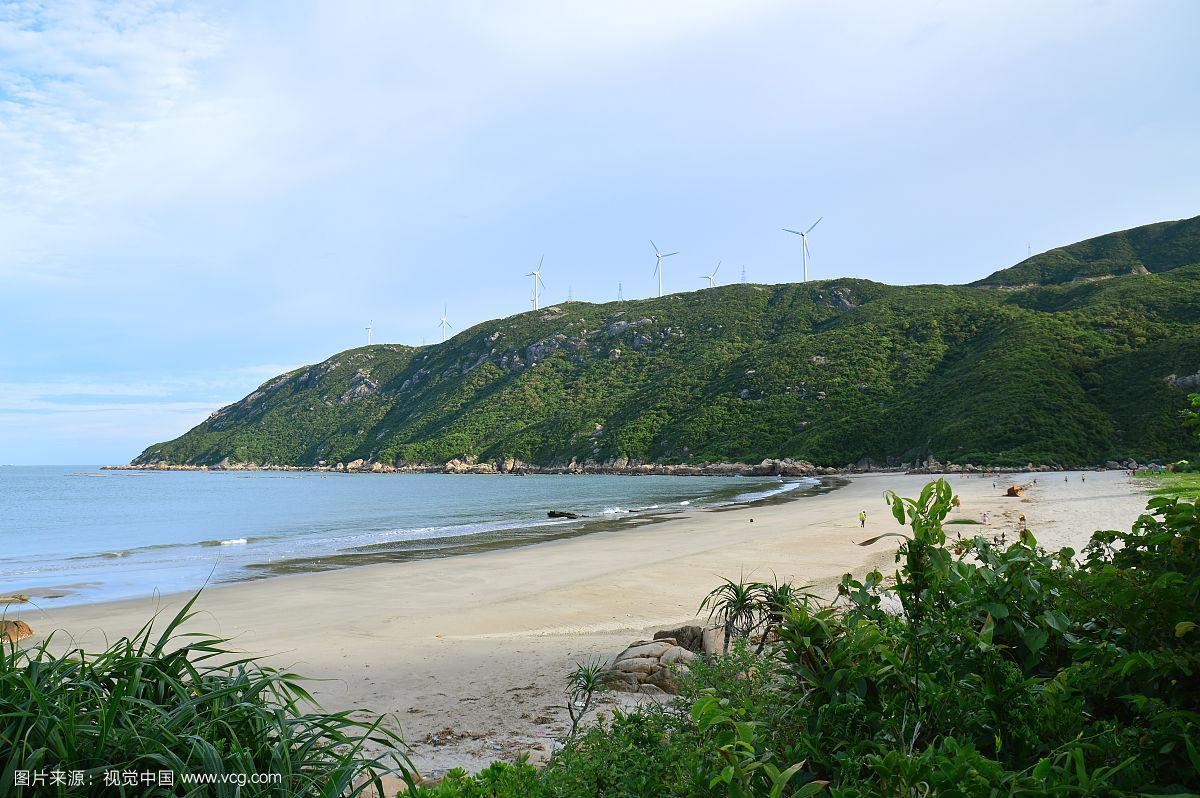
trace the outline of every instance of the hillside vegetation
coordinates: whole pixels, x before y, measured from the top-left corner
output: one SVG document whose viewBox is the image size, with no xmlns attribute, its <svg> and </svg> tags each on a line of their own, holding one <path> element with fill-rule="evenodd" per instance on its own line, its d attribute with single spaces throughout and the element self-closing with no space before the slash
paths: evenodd
<svg viewBox="0 0 1200 798">
<path fill-rule="evenodd" d="M 148 447 L 134 463 L 216 464 L 224 460 L 281 465 L 313 465 L 365 459 L 391 465 L 443 463 L 453 458 L 514 459 L 535 464 L 697 463 L 791 457 L 825 465 L 910 463 L 931 455 L 944 462 L 1023 466 L 1027 462 L 1076 466 L 1114 460 L 1182 457 L 1195 450 L 1178 417 L 1200 380 L 1200 229 L 1199 218 L 1116 233 L 1042 254 L 970 286 L 889 286 L 854 278 L 778 286 L 732 285 L 652 299 L 601 304 L 573 302 L 476 325 L 443 343 L 424 347 L 381 345 L 353 349 L 273 379 L 179 438 Z"/>
<path fill-rule="evenodd" d="M 1098 279 L 1133 274 L 1158 273 L 1200 262 L 1200 217 L 1175 222 L 1163 222 L 1105 235 L 1036 255 L 1014 266 L 993 274 L 973 285 L 1013 287 Z"/>
</svg>

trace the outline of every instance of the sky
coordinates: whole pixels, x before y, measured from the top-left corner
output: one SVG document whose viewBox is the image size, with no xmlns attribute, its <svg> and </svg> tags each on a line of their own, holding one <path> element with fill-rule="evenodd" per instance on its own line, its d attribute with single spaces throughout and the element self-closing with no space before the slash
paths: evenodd
<svg viewBox="0 0 1200 798">
<path fill-rule="evenodd" d="M 785 282 L 801 278 L 799 240 L 781 231 L 823 220 L 810 237 L 812 279 L 851 276 L 898 284 L 971 281 L 1042 250 L 1111 231 L 1200 212 L 1200 2 L 737 2 L 171 2 L 155 0 L 0 0 L 0 464 L 125 463 L 152 442 L 173 438 L 274 375 L 363 343 L 371 321 L 375 342 L 436 343 L 443 303 L 456 329 L 530 309 L 530 271 L 544 254 L 545 302 L 641 297 L 656 292 L 650 239 L 678 254 L 666 262 L 666 291 L 698 290 L 719 259 L 718 281 Z"/>
</svg>

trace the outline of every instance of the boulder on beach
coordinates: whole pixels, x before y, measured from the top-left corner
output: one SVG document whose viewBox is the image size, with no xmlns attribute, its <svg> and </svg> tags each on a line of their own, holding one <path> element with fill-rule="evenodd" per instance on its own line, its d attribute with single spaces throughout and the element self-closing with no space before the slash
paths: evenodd
<svg viewBox="0 0 1200 798">
<path fill-rule="evenodd" d="M 629 646 L 615 658 L 615 661 L 647 657 L 658 659 L 669 649 L 677 645 L 675 640 L 671 638 L 648 641 L 637 641 Z"/>
<path fill-rule="evenodd" d="M 706 656 L 718 655 L 725 652 L 725 630 L 721 627 L 713 627 L 703 630 L 702 653 Z"/>
<path fill-rule="evenodd" d="M 583 517 L 577 513 L 566 511 L 551 510 L 547 512 L 547 516 L 552 519 L 565 519 L 574 520 Z"/>
<path fill-rule="evenodd" d="M 5 639 L 11 642 L 16 642 L 32 636 L 33 632 L 30 626 L 22 620 L 2 620 L 0 623 L 0 639 Z"/>
<path fill-rule="evenodd" d="M 666 638 L 674 639 L 678 645 L 695 653 L 703 653 L 703 628 L 698 625 L 690 625 L 671 630 L 655 632 L 654 639 L 658 640 Z"/>
<path fill-rule="evenodd" d="M 680 644 L 679 638 L 662 636 L 664 632 L 658 632 L 653 640 L 639 640 L 632 643 L 613 659 L 603 676 L 609 689 L 620 692 L 639 693 L 653 695 L 673 695 L 679 692 L 679 677 L 689 674 L 689 666 L 702 654 Z M 680 628 L 681 638 L 702 649 L 708 631 L 698 626 Z M 723 637 L 713 638 L 718 646 L 723 644 Z"/>
</svg>

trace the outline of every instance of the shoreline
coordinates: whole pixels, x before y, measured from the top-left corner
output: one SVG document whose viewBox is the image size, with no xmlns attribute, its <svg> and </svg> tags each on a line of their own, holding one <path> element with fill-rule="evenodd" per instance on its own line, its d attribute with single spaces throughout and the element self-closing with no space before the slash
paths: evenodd
<svg viewBox="0 0 1200 798">
<path fill-rule="evenodd" d="M 625 503 L 602 511 L 582 512 L 555 510 L 553 505 L 530 507 L 528 517 L 507 519 L 483 515 L 475 518 L 475 522 L 430 538 L 386 539 L 307 553 L 299 551 L 280 557 L 266 551 L 237 564 L 236 570 L 210 576 L 195 588 L 210 588 L 309 573 L 325 573 L 384 563 L 406 563 L 529 547 L 616 530 L 638 529 L 695 515 L 737 508 L 768 506 L 802 499 L 833 490 L 847 483 L 843 477 L 752 478 L 746 483 L 735 482 L 679 504 L 671 502 L 622 509 Z M 0 596 L 24 597 L 49 602 L 47 609 L 89 605 L 151 597 L 160 593 L 157 584 L 147 581 L 145 590 L 114 592 L 104 589 L 107 582 L 122 580 L 122 572 L 118 569 L 82 578 L 83 582 L 23 584 L 11 578 Z M 284 537 L 277 534 L 262 538 L 246 535 L 229 541 L 214 539 L 195 542 L 153 543 L 129 550 L 96 552 L 71 556 L 69 560 L 99 560 L 120 563 L 129 555 L 171 548 L 187 550 L 201 548 L 225 551 L 226 545 Z"/>
<path fill-rule="evenodd" d="M 324 572 L 384 563 L 402 563 L 465 556 L 503 550 L 531 547 L 614 531 L 630 530 L 679 521 L 695 515 L 677 507 L 626 511 L 609 515 L 580 515 L 566 520 L 570 523 L 554 527 L 521 525 L 506 527 L 489 532 L 435 539 L 440 542 L 459 541 L 434 548 L 402 549 L 391 543 L 382 543 L 356 547 L 313 559 L 294 558 L 271 563 L 246 565 L 260 574 L 224 581 L 219 584 L 229 584 L 287 575 Z M 764 496 L 748 501 L 727 500 L 708 507 L 696 508 L 700 514 L 770 506 L 792 502 L 834 491 L 848 483 L 843 477 L 811 477 L 818 480 L 815 484 L 805 484 L 797 480 L 785 484 L 796 484 L 796 488 L 774 490 Z M 315 567 L 317 563 L 344 562 L 343 566 Z"/>
<path fill-rule="evenodd" d="M 237 648 L 321 681 L 311 685 L 320 702 L 332 710 L 359 708 L 387 716 L 386 725 L 403 731 L 423 772 L 457 766 L 475 768 L 546 746 L 565 729 L 561 681 L 576 662 L 611 657 L 633 640 L 694 621 L 701 598 L 723 577 L 794 579 L 829 597 L 843 573 L 894 568 L 892 543 L 860 548 L 854 541 L 898 529 L 882 499 L 884 489 L 913 497 L 930 478 L 923 475 L 884 474 L 855 477 L 844 487 L 806 499 L 679 516 L 648 526 L 610 530 L 530 546 L 401 563 L 387 563 L 214 586 L 202 593 L 188 630 L 203 629 L 232 638 Z M 1076 474 L 1040 480 L 1020 498 L 1004 497 L 1005 486 L 1038 478 L 958 476 L 950 482 L 964 504 L 955 516 L 975 518 L 988 511 L 993 524 L 954 526 L 965 535 L 1008 533 L 1010 540 L 1023 511 L 1041 544 L 1051 550 L 1067 544 L 1079 550 L 1095 528 L 1128 528 L 1147 503 L 1141 485 L 1110 471 L 1082 481 Z M 13 607 L 34 629 L 33 644 L 60 628 L 57 645 L 95 648 L 136 630 L 157 611 L 162 624 L 191 594 L 186 593 L 57 608 Z M 606 693 L 602 711 L 635 699 Z M 870 513 L 865 532 L 856 521 L 860 508 Z"/>
<path fill-rule="evenodd" d="M 579 464 L 574 458 L 568 464 L 546 466 L 526 463 L 513 459 L 479 462 L 476 458 L 456 459 L 441 464 L 431 463 L 393 465 L 362 459 L 346 463 L 307 465 L 290 465 L 231 462 L 227 458 L 220 463 L 212 465 L 177 464 L 164 461 L 99 466 L 103 471 L 169 471 L 218 473 L 244 471 L 367 474 L 444 474 L 525 476 L 532 475 L 703 476 L 753 477 L 787 476 L 794 477 L 849 476 L 869 474 L 902 474 L 936 476 L 967 474 L 1006 474 L 1135 470 L 1146 465 L 1131 459 L 1079 467 L 1030 463 L 1020 466 L 1011 466 L 941 463 L 932 458 L 917 465 L 879 466 L 868 461 L 843 467 L 819 466 L 807 461 L 788 458 L 768 458 L 756 464 L 729 462 L 697 464 L 675 464 L 624 462 L 596 463 L 589 460 Z"/>
<path fill-rule="evenodd" d="M 523 476 L 541 474 L 555 475 L 686 476 L 791 476 L 795 477 L 833 475 L 841 473 L 843 469 L 816 466 L 809 462 L 790 459 L 767 459 L 758 464 L 731 462 L 694 465 L 627 462 L 607 464 L 569 462 L 563 465 L 546 466 L 526 463 L 510 458 L 504 460 L 479 462 L 476 458 L 454 459 L 441 464 L 427 463 L 395 465 L 360 459 L 345 463 L 309 465 L 305 466 L 230 462 L 228 458 L 214 465 L 175 464 L 164 461 L 100 466 L 101 470 L 132 471 L 186 471 L 197 472 L 264 471 L 375 474 L 402 474 L 425 473 Z"/>
</svg>

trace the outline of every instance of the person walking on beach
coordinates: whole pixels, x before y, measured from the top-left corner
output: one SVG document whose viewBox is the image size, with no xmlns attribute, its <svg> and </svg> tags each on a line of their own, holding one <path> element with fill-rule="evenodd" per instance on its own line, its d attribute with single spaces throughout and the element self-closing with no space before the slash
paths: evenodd
<svg viewBox="0 0 1200 798">
<path fill-rule="evenodd" d="M 860 522 L 860 527 L 865 529 L 865 523 L 867 519 L 867 514 L 865 510 L 861 510 L 859 514 L 858 518 Z"/>
</svg>

